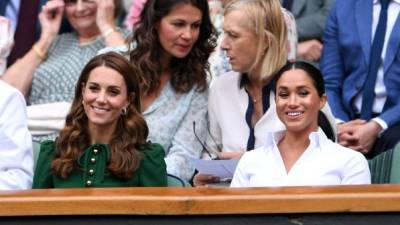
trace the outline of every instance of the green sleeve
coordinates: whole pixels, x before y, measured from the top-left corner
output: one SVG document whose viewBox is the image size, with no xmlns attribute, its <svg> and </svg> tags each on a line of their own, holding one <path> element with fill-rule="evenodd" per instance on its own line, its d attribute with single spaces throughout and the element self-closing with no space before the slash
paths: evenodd
<svg viewBox="0 0 400 225">
<path fill-rule="evenodd" d="M 48 188 L 53 188 L 53 180 L 51 172 L 51 164 L 54 158 L 55 152 L 55 142 L 53 141 L 45 141 L 41 143 L 40 150 L 34 175 L 32 187 L 33 189 Z"/>
<path fill-rule="evenodd" d="M 140 166 L 138 170 L 139 182 L 139 186 L 147 187 L 162 186 L 167 186 L 167 179 L 166 164 L 164 160 L 165 155 L 165 151 L 161 145 L 152 143 L 153 144 L 147 144 L 141 148 L 141 152 L 143 157 L 140 163 Z"/>
</svg>

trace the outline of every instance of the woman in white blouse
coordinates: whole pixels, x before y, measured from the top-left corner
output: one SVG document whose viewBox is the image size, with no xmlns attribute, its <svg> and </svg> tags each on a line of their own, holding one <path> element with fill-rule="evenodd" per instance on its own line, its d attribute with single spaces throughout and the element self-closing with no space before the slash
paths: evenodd
<svg viewBox="0 0 400 225">
<path fill-rule="evenodd" d="M 277 115 L 286 127 L 286 131 L 274 132 L 267 134 L 265 145 L 243 155 L 236 169 L 232 182 L 230 187 L 281 186 L 318 185 L 359 184 L 370 184 L 370 173 L 367 161 L 361 153 L 344 147 L 329 140 L 319 127 L 317 119 L 320 110 L 326 103 L 326 98 L 323 79 L 319 70 L 304 61 L 286 64 L 276 75 L 274 89 Z"/>
<path fill-rule="evenodd" d="M 288 50 L 287 31 L 285 20 L 278 0 L 234 0 L 226 6 L 224 13 L 224 31 L 225 35 L 221 46 L 226 52 L 233 71 L 215 78 L 210 88 L 210 93 L 208 101 L 209 133 L 206 146 L 210 155 L 214 155 L 221 159 L 239 159 L 244 152 L 262 146 L 265 142 L 265 134 L 270 131 L 284 130 L 284 126 L 276 116 L 274 97 L 272 91 L 272 76 L 286 63 Z M 202 174 L 196 174 L 194 181 L 195 186 L 218 182 L 219 178 L 214 176 Z M 327 116 L 331 111 L 326 107 Z"/>
</svg>

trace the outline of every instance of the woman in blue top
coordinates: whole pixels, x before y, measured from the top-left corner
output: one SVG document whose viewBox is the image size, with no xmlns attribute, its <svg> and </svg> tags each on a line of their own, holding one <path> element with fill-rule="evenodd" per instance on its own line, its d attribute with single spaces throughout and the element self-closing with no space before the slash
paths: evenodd
<svg viewBox="0 0 400 225">
<path fill-rule="evenodd" d="M 94 57 L 84 68 L 76 86 L 75 95 L 70 112 L 67 117 L 65 126 L 56 141 L 47 141 L 42 144 L 33 183 L 33 188 L 102 187 L 147 186 L 166 186 L 166 166 L 164 160 L 164 151 L 161 145 L 146 143 L 148 128 L 141 114 L 141 108 L 138 70 L 134 67 L 121 55 L 114 53 L 108 53 Z"/>
<path fill-rule="evenodd" d="M 167 172 L 189 181 L 194 171 L 190 158 L 200 158 L 202 147 L 197 138 L 203 142 L 206 134 L 207 94 L 207 73 L 209 69 L 208 58 L 216 44 L 215 31 L 210 21 L 208 4 L 207 0 L 148 0 L 145 5 L 141 14 L 140 21 L 134 28 L 133 44 L 137 46 L 130 53 L 131 62 L 139 68 L 143 79 L 142 100 L 142 110 L 150 131 L 149 139 L 162 145 L 166 152 Z"/>
</svg>

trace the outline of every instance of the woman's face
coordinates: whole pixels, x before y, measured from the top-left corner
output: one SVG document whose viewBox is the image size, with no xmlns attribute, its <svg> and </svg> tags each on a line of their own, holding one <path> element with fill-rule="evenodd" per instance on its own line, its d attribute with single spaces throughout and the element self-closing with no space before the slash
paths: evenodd
<svg viewBox="0 0 400 225">
<path fill-rule="evenodd" d="M 309 133 L 317 130 L 318 126 L 318 111 L 325 105 L 326 99 L 325 95 L 320 98 L 311 78 L 305 71 L 298 69 L 297 69 L 284 72 L 276 84 L 276 108 L 279 119 L 283 122 L 288 132 L 302 132 Z"/>
<path fill-rule="evenodd" d="M 116 124 L 124 108 L 128 107 L 129 103 L 126 83 L 125 82 L 121 74 L 115 70 L 104 66 L 100 66 L 92 70 L 89 75 L 87 83 L 83 87 L 82 92 L 84 109 L 88 119 L 89 127 L 94 125 L 99 126 L 112 126 Z"/>
<path fill-rule="evenodd" d="M 221 45 L 222 49 L 226 51 L 231 65 L 233 70 L 237 72 L 244 73 L 250 73 L 256 58 L 258 47 L 258 39 L 255 33 L 248 28 L 246 15 L 242 11 L 238 10 L 234 10 L 225 15 L 224 19 L 224 23 L 223 27 L 225 35 Z"/>
<path fill-rule="evenodd" d="M 202 20 L 202 12 L 197 8 L 192 5 L 188 4 L 179 4 L 172 9 L 169 13 L 161 19 L 159 23 L 156 27 L 158 33 L 159 41 L 163 49 L 163 57 L 169 60 L 173 57 L 179 58 L 183 58 L 188 55 L 199 36 L 201 22 Z"/>
<path fill-rule="evenodd" d="M 79 35 L 87 33 L 98 33 L 98 28 L 96 22 L 96 17 L 97 7 L 96 0 L 65 0 L 65 12 L 68 19 L 72 27 L 76 30 Z"/>
</svg>

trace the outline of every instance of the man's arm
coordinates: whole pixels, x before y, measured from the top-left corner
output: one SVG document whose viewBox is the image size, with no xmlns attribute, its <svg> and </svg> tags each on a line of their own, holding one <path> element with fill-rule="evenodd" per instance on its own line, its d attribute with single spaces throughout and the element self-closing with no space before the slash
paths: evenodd
<svg viewBox="0 0 400 225">
<path fill-rule="evenodd" d="M 342 88 L 345 76 L 344 72 L 344 68 L 342 56 L 340 52 L 339 36 L 338 29 L 337 15 L 336 10 L 338 4 L 335 4 L 328 18 L 324 35 L 324 46 L 320 66 L 324 77 L 326 90 L 329 104 L 331 106 L 334 116 L 343 121 L 349 121 L 349 116 L 344 107 L 342 100 Z"/>
</svg>

